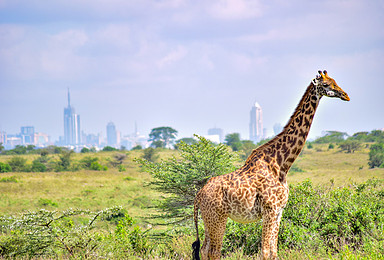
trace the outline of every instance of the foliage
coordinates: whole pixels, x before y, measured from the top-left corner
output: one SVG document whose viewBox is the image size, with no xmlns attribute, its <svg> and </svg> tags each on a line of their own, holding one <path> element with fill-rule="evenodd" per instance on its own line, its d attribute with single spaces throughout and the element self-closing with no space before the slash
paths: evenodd
<svg viewBox="0 0 384 260">
<path fill-rule="evenodd" d="M 105 152 L 108 151 L 120 151 L 118 149 L 110 146 L 106 146 L 101 150 Z"/>
<path fill-rule="evenodd" d="M 347 133 L 335 131 L 328 131 L 325 136 L 318 138 L 313 142 L 319 144 L 326 143 L 338 143 L 343 142 L 348 135 L 347 134 Z"/>
<path fill-rule="evenodd" d="M 0 173 L 11 172 L 12 170 L 11 166 L 7 163 L 0 162 Z"/>
<path fill-rule="evenodd" d="M 156 148 L 170 148 L 170 146 L 176 138 L 178 131 L 170 127 L 158 127 L 152 129 L 149 135 L 149 141 L 151 141 L 153 146 Z"/>
<path fill-rule="evenodd" d="M 351 140 L 354 140 L 362 142 L 384 142 L 384 131 L 380 130 L 374 130 L 370 132 L 359 132 L 354 134 L 350 137 L 347 139 Z"/>
<path fill-rule="evenodd" d="M 107 168 L 106 166 L 102 166 L 99 161 L 99 158 L 95 157 L 87 156 L 80 160 L 80 164 L 82 168 L 96 171 L 107 170 Z"/>
<path fill-rule="evenodd" d="M 250 140 L 243 140 L 241 141 L 242 145 L 241 150 L 242 153 L 240 153 L 241 159 L 246 160 L 248 157 L 252 152 L 256 147 L 257 149 L 257 145 L 256 145 Z"/>
<path fill-rule="evenodd" d="M 361 184 L 342 188 L 316 187 L 308 180 L 295 186 L 290 184 L 290 195 L 288 203 L 284 211 L 278 239 L 279 249 L 312 251 L 334 253 L 341 252 L 346 245 L 354 250 L 364 250 L 364 244 L 370 243 L 374 244 L 384 240 L 384 196 L 383 181 L 371 180 Z M 223 251 L 227 252 L 242 248 L 245 254 L 252 255 L 258 253 L 261 241 L 262 222 L 258 222 L 246 225 L 229 221 L 223 245 Z M 381 248 L 381 255 L 384 255 L 384 250 Z"/>
<path fill-rule="evenodd" d="M 196 136 L 199 140 L 196 144 L 189 145 L 180 141 L 179 148 L 181 160 L 174 157 L 157 163 L 154 163 L 144 159 L 136 159 L 137 162 L 148 172 L 153 176 L 154 180 L 150 183 L 153 188 L 167 195 L 162 201 L 160 201 L 157 207 L 165 213 L 161 216 L 169 222 L 176 222 L 185 220 L 191 218 L 193 201 L 198 190 L 206 183 L 209 178 L 233 171 L 237 156 L 229 151 L 227 146 L 223 144 L 215 145 L 210 141 L 200 136 Z"/>
<path fill-rule="evenodd" d="M 72 162 L 72 158 L 71 158 L 74 152 L 73 150 L 68 150 L 70 151 L 64 150 L 63 150 L 59 156 L 59 160 L 57 163 L 56 167 L 56 171 L 66 171 L 70 170 L 71 162 Z"/>
<path fill-rule="evenodd" d="M 17 183 L 19 182 L 16 177 L 17 176 L 12 176 L 10 177 L 4 177 L 0 179 L 0 182 L 5 183 Z"/>
<path fill-rule="evenodd" d="M 137 145 L 135 146 L 130 150 L 141 150 L 144 148 L 140 145 Z"/>
<path fill-rule="evenodd" d="M 27 159 L 24 158 L 20 156 L 14 156 L 10 158 L 7 163 L 11 168 L 13 172 L 18 172 L 29 171 L 27 163 Z"/>
<path fill-rule="evenodd" d="M 240 138 L 240 134 L 238 133 L 232 133 L 225 136 L 225 144 L 226 144 L 231 147 L 233 151 L 239 151 L 241 149 L 242 145 Z"/>
<path fill-rule="evenodd" d="M 183 138 L 178 140 L 177 139 L 175 146 L 174 144 L 175 149 L 178 149 L 178 146 L 180 142 L 183 142 L 189 145 L 197 143 L 197 140 L 193 138 Z"/>
<path fill-rule="evenodd" d="M 83 153 L 89 153 L 90 151 L 90 149 L 86 147 L 83 147 L 80 152 Z"/>
<path fill-rule="evenodd" d="M 42 163 L 39 159 L 37 159 L 32 162 L 31 171 L 34 172 L 45 172 L 47 169 L 46 165 Z"/>
<path fill-rule="evenodd" d="M 155 162 L 158 158 L 158 156 L 156 154 L 156 149 L 155 149 L 151 147 L 144 149 L 144 153 L 142 157 L 143 159 L 148 161 L 151 162 Z"/>
<path fill-rule="evenodd" d="M 105 258 L 119 258 L 123 259 L 133 255 L 143 255 L 149 252 L 150 247 L 148 243 L 147 235 L 138 227 L 134 225 L 134 221 L 126 213 L 121 207 L 113 207 L 96 212 L 92 212 L 87 210 L 71 209 L 61 212 L 42 209 L 38 211 L 25 213 L 15 216 L 0 217 L 0 222 L 1 226 L 0 233 L 0 257 L 9 258 L 30 258 L 34 257 L 51 258 L 57 258 L 60 256 L 66 258 Z M 118 223 L 114 231 L 106 234 L 100 232 L 97 228 L 97 223 L 103 221 L 110 221 L 115 219 L 118 218 Z M 43 204 L 52 203 L 48 200 L 42 200 Z"/>
<path fill-rule="evenodd" d="M 342 141 L 339 145 L 339 148 L 347 153 L 354 153 L 354 152 L 362 149 L 362 145 L 359 141 L 353 140 L 347 140 L 343 142 Z"/>
<path fill-rule="evenodd" d="M 369 160 L 368 165 L 372 168 L 376 167 L 380 167 L 384 168 L 384 143 L 378 143 L 370 146 L 369 156 Z"/>
</svg>

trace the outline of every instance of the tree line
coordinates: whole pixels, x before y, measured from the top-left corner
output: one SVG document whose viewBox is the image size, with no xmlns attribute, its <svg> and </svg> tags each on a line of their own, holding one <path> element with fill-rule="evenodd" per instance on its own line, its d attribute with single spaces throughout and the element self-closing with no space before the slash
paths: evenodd
<svg viewBox="0 0 384 260">
<path fill-rule="evenodd" d="M 26 159 L 19 156 L 13 157 L 6 162 L 0 163 L 0 172 L 21 171 L 43 172 L 46 171 L 60 171 L 86 169 L 97 170 L 103 170 L 107 169 L 107 165 L 101 165 L 96 157 L 87 157 L 88 161 L 93 160 L 91 163 L 87 162 L 81 162 L 71 165 L 71 154 L 74 152 L 65 147 L 51 146 L 39 149 L 32 145 L 24 146 L 18 145 L 13 149 L 6 151 L 0 143 L 0 154 L 5 155 L 13 155 L 40 154 L 41 156 L 33 161 L 32 164 L 27 164 Z M 329 131 L 322 137 L 318 138 L 311 142 L 307 142 L 307 148 L 311 149 L 314 144 L 328 144 L 328 149 L 333 149 L 336 145 L 342 151 L 349 153 L 353 153 L 364 148 L 369 148 L 369 161 L 368 163 L 370 168 L 379 167 L 384 168 L 384 132 L 380 130 L 374 130 L 370 132 L 359 132 L 349 136 L 346 132 Z M 179 149 L 181 143 L 192 145 L 198 142 L 198 138 L 184 138 L 176 140 L 178 131 L 170 127 L 158 127 L 152 129 L 149 135 L 150 147 L 144 150 L 144 158 L 153 162 L 156 158 L 156 148 L 169 149 Z M 239 133 L 230 133 L 225 136 L 224 144 L 230 147 L 232 151 L 237 152 L 241 159 L 245 160 L 256 147 L 270 140 L 270 139 L 263 140 L 256 144 L 249 140 L 241 140 Z M 102 152 L 115 151 L 125 151 L 124 146 L 120 150 L 109 146 L 103 148 Z M 97 153 L 96 149 L 84 147 L 80 153 Z M 48 156 L 50 154 L 58 154 L 58 160 Z M 143 149 L 141 146 L 136 146 L 131 150 L 139 150 Z"/>
</svg>

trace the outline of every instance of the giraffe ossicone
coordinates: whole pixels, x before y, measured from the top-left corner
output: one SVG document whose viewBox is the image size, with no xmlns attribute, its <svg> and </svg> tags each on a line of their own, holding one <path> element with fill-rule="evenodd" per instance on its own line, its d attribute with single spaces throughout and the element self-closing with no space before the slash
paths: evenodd
<svg viewBox="0 0 384 260">
<path fill-rule="evenodd" d="M 200 241 L 198 231 L 198 211 L 200 210 L 205 230 L 205 238 L 201 247 L 201 259 L 221 259 L 222 242 L 228 217 L 242 223 L 248 223 L 256 221 L 262 218 L 263 222 L 262 232 L 261 255 L 262 259 L 277 259 L 277 240 L 282 213 L 287 203 L 289 191 L 286 176 L 293 163 L 303 149 L 307 137 L 317 108 L 320 100 L 323 96 L 336 97 L 349 102 L 349 97 L 325 71 L 320 71 L 318 76 L 312 80 L 283 131 L 271 140 L 255 149 L 247 159 L 242 167 L 231 173 L 211 178 L 197 194 L 194 201 L 194 219 L 196 231 L 196 240 L 193 244 L 193 259 L 200 259 Z"/>
</svg>

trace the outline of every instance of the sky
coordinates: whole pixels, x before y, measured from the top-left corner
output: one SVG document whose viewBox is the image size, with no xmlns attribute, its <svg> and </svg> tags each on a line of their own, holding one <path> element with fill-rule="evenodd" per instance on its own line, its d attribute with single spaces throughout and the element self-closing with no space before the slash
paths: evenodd
<svg viewBox="0 0 384 260">
<path fill-rule="evenodd" d="M 106 126 L 111 120 L 123 135 L 134 133 L 136 123 L 139 132 L 147 136 L 154 127 L 169 126 L 177 130 L 179 138 L 207 134 L 208 128 L 219 127 L 226 133 L 240 133 L 242 139 L 249 139 L 249 113 L 254 103 L 258 102 L 263 110 L 263 120 L 268 136 L 273 136 L 273 124 L 285 125 L 307 87 L 319 69 L 326 71 L 351 98 L 350 102 L 324 97 L 321 101 L 308 138 L 316 138 L 329 129 L 350 134 L 384 128 L 384 88 L 382 79 L 384 72 L 384 0 L 329 0 L 319 1 L 297 0 L 114 0 L 58 0 L 54 1 L 32 0 L 0 0 L 0 130 L 12 134 L 19 133 L 21 126 L 35 126 L 35 131 L 49 134 L 55 140 L 64 133 L 63 113 L 67 103 L 67 92 L 69 87 L 72 104 L 81 118 L 81 129 L 86 133 L 106 133 Z"/>
</svg>

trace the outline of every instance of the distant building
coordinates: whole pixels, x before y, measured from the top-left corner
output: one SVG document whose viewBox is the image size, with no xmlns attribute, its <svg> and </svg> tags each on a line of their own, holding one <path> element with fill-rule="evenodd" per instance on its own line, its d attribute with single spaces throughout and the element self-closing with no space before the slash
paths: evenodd
<svg viewBox="0 0 384 260">
<path fill-rule="evenodd" d="M 283 128 L 281 124 L 280 123 L 275 123 L 277 124 L 274 124 L 273 128 L 275 136 L 276 135 L 277 135 L 282 132 Z"/>
<path fill-rule="evenodd" d="M 22 125 L 20 134 L 21 142 L 24 146 L 25 145 L 35 144 L 34 135 L 35 135 L 35 131 L 33 126 L 23 126 Z"/>
<path fill-rule="evenodd" d="M 113 122 L 109 122 L 106 129 L 107 131 L 107 144 L 108 146 L 117 147 L 118 144 L 116 127 L 115 126 Z"/>
<path fill-rule="evenodd" d="M 96 135 L 97 134 L 85 134 L 83 131 L 83 138 L 82 140 L 85 145 L 91 147 L 98 147 L 100 146 L 102 142 L 102 138 L 100 133 Z"/>
<path fill-rule="evenodd" d="M 263 124 L 262 109 L 260 105 L 256 102 L 252 107 L 250 113 L 250 122 L 249 126 L 250 132 L 249 139 L 255 143 L 257 143 L 263 139 Z"/>
<path fill-rule="evenodd" d="M 68 91 L 68 107 L 64 109 L 64 145 L 79 145 L 81 142 L 80 121 L 80 116 L 75 113 L 75 109 L 70 105 L 70 97 L 69 88 Z"/>
<path fill-rule="evenodd" d="M 6 144 L 7 140 L 7 133 L 4 131 L 0 131 L 0 144 L 1 142 L 4 146 Z"/>
<path fill-rule="evenodd" d="M 49 142 L 50 144 L 50 138 L 48 134 L 42 133 L 34 133 L 34 145 L 36 145 L 38 147 L 43 147 L 47 145 Z"/>
<path fill-rule="evenodd" d="M 215 135 L 219 136 L 219 142 L 222 143 L 224 142 L 224 133 L 223 129 L 219 128 L 215 128 L 217 127 L 209 129 L 208 130 L 208 134 L 209 136 L 213 136 Z"/>
</svg>

